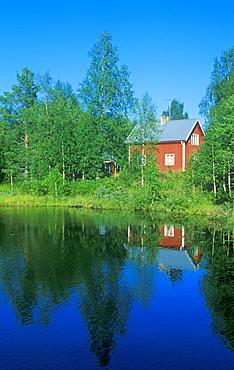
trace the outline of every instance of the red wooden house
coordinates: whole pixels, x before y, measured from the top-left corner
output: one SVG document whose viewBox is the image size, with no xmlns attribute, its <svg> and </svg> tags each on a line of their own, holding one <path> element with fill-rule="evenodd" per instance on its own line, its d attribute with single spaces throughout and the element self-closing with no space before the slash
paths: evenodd
<svg viewBox="0 0 234 370">
<path fill-rule="evenodd" d="M 184 171 L 187 163 L 192 154 L 196 153 L 199 147 L 204 141 L 204 132 L 198 119 L 192 119 L 170 120 L 165 116 L 161 116 L 161 122 L 156 124 L 159 131 L 159 140 L 144 143 L 144 157 L 147 157 L 147 147 L 151 148 L 156 141 L 157 144 L 156 155 L 158 159 L 159 169 L 164 172 L 170 168 L 175 171 L 180 170 Z M 142 147 L 135 139 L 135 135 L 131 133 L 130 134 L 125 142 L 129 147 L 129 160 L 131 160 L 131 155 L 134 150 L 140 151 Z M 132 130 L 136 133 L 137 126 Z"/>
</svg>

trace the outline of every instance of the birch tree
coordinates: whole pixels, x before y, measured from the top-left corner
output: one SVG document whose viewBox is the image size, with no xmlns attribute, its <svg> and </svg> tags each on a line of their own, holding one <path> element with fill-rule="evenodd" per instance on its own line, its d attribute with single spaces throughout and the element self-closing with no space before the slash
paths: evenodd
<svg viewBox="0 0 234 370">
<path fill-rule="evenodd" d="M 118 160 L 122 158 L 126 149 L 124 143 L 130 129 L 130 125 L 129 116 L 134 103 L 132 85 L 129 81 L 130 74 L 127 67 L 118 65 L 119 59 L 117 52 L 117 48 L 112 45 L 112 39 L 108 32 L 104 31 L 97 42 L 88 54 L 91 59 L 91 63 L 84 80 L 80 85 L 78 92 L 79 98 L 83 108 L 90 113 L 96 118 L 96 123 L 103 136 L 102 151 L 102 157 L 112 157 Z"/>
<path fill-rule="evenodd" d="M 145 180 L 145 167 L 147 163 L 147 154 L 151 153 L 151 157 L 154 151 L 155 161 L 155 167 L 156 165 L 156 158 L 155 153 L 157 144 L 160 136 L 160 132 L 159 127 L 157 124 L 157 110 L 155 105 L 148 93 L 146 92 L 143 96 L 141 100 L 136 103 L 135 113 L 136 117 L 135 120 L 136 124 L 131 134 L 131 141 L 137 145 L 140 150 L 140 156 L 138 157 L 139 165 L 141 169 L 141 185 L 144 186 Z"/>
<path fill-rule="evenodd" d="M 234 61 L 234 46 L 227 51 L 223 52 L 220 58 L 215 59 L 213 71 L 211 77 L 211 81 L 207 88 L 205 96 L 200 104 L 201 112 L 205 116 L 207 123 L 205 142 L 199 153 L 198 160 L 195 165 L 196 182 L 201 184 L 204 189 L 213 192 L 214 199 L 219 202 L 229 201 L 233 199 L 234 150 Z"/>
</svg>

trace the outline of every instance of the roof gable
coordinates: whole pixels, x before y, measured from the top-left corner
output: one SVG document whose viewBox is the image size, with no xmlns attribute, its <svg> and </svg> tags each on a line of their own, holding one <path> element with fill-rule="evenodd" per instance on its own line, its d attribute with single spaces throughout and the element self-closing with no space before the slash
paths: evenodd
<svg viewBox="0 0 234 370">
<path fill-rule="evenodd" d="M 187 141 L 192 133 L 197 123 L 201 126 L 201 125 L 198 119 L 182 119 L 180 120 L 173 120 L 167 121 L 165 125 L 160 126 L 161 132 L 162 132 L 161 136 L 160 141 Z"/>
<path fill-rule="evenodd" d="M 197 124 L 201 127 L 202 133 L 203 131 L 200 122 L 198 119 L 181 119 L 179 120 L 173 120 L 167 121 L 165 125 L 160 125 L 160 122 L 156 123 L 157 128 L 160 132 L 158 140 L 155 136 L 155 141 L 163 142 L 174 141 L 187 141 L 195 128 Z M 138 127 L 138 125 L 136 125 L 126 140 L 125 143 L 136 143 L 140 141 L 135 139 L 135 135 L 133 133 L 137 131 Z M 146 142 L 148 141 L 150 140 L 146 140 Z"/>
</svg>

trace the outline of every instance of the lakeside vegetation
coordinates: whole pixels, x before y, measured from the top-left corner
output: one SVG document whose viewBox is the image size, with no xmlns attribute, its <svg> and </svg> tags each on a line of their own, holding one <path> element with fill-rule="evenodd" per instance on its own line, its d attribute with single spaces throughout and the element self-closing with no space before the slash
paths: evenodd
<svg viewBox="0 0 234 370">
<path fill-rule="evenodd" d="M 22 74 L 17 74 L 17 84 L 12 86 L 12 90 L 0 97 L 0 205 L 47 206 L 59 206 L 82 207 L 92 209 L 109 209 L 171 214 L 177 218 L 194 216 L 201 217 L 205 220 L 218 221 L 234 225 L 233 207 L 234 171 L 234 47 L 223 53 L 220 58 L 215 59 L 211 81 L 199 107 L 206 120 L 205 143 L 188 164 L 186 172 L 176 172 L 160 173 L 155 156 L 145 152 L 139 163 L 139 158 L 131 159 L 131 167 L 128 162 L 128 151 L 124 141 L 135 126 L 140 130 L 134 133 L 142 147 L 158 134 L 156 106 L 147 92 L 141 100 L 135 98 L 127 67 L 118 65 L 119 59 L 116 48 L 111 44 L 111 36 L 105 31 L 89 53 L 91 63 L 84 80 L 79 86 L 76 94 L 69 84 L 58 81 L 54 82 L 48 72 L 39 77 L 27 68 L 23 68 Z M 188 113 L 183 111 L 184 105 L 175 99 L 166 113 L 170 114 L 171 120 L 188 118 Z M 115 163 L 119 171 L 116 175 L 108 176 L 101 170 L 104 162 Z"/>
<path fill-rule="evenodd" d="M 187 219 L 197 219 L 197 222 L 204 225 L 208 223 L 219 225 L 223 227 L 234 227 L 234 211 L 232 206 L 229 202 L 221 205 L 215 205 L 211 194 L 195 189 L 191 191 L 191 187 L 189 184 L 191 180 L 188 173 L 176 172 L 172 172 L 160 174 L 160 191 L 155 195 L 147 182 L 143 188 L 141 184 L 140 177 L 133 181 L 128 171 L 124 171 L 121 173 L 111 177 L 106 177 L 94 180 L 78 180 L 73 183 L 63 183 L 61 174 L 57 173 L 58 176 L 56 181 L 35 182 L 35 181 L 16 184 L 12 190 L 9 183 L 0 185 L 0 206 L 49 207 L 72 207 L 83 208 L 93 210 L 111 210 L 131 212 L 139 212 L 152 217 L 159 217 L 159 215 L 179 221 Z"/>
</svg>

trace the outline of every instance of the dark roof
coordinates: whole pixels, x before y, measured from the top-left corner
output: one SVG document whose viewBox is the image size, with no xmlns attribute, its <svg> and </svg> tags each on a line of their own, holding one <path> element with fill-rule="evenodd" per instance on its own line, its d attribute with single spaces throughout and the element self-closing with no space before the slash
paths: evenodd
<svg viewBox="0 0 234 370">
<path fill-rule="evenodd" d="M 201 126 L 201 125 L 198 119 L 181 119 L 179 120 L 173 120 L 167 121 L 165 125 L 161 125 L 160 122 L 156 123 L 157 129 L 162 132 L 158 134 L 159 138 L 157 139 L 155 134 L 155 140 L 157 141 L 164 142 L 173 141 L 187 141 L 189 138 L 197 123 Z M 135 138 L 135 133 L 136 133 L 138 129 L 138 125 L 136 125 L 126 140 L 125 143 L 131 143 L 135 142 L 136 143 L 140 141 Z M 153 136 L 150 137 L 153 138 Z M 151 141 L 153 141 L 152 138 Z"/>
</svg>

